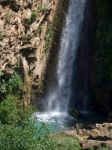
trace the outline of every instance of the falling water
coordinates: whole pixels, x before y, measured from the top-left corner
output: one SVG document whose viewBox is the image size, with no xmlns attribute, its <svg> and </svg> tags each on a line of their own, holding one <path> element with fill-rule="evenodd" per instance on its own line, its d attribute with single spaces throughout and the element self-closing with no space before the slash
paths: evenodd
<svg viewBox="0 0 112 150">
<path fill-rule="evenodd" d="M 73 67 L 79 45 L 80 39 L 80 33 L 81 31 L 84 18 L 84 12 L 85 8 L 86 0 L 70 0 L 69 5 L 68 13 L 67 13 L 65 26 L 63 28 L 60 44 L 59 52 L 58 57 L 58 61 L 56 71 L 56 78 L 57 84 L 52 87 L 48 88 L 50 89 L 45 98 L 44 100 L 43 98 L 44 106 L 44 113 L 39 114 L 39 118 L 40 117 L 44 119 L 48 117 L 50 118 L 55 117 L 67 116 L 68 114 L 69 103 L 72 95 L 71 85 L 72 83 Z"/>
</svg>

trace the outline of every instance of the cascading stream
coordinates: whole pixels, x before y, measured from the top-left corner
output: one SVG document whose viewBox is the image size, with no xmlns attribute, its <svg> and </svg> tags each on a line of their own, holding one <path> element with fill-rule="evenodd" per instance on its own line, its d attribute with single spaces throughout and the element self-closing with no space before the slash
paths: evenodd
<svg viewBox="0 0 112 150">
<path fill-rule="evenodd" d="M 41 101 L 43 101 L 44 109 L 44 113 L 39 114 L 39 117 L 46 118 L 49 116 L 49 119 L 51 116 L 51 118 L 55 116 L 66 116 L 68 115 L 69 103 L 72 95 L 72 91 L 71 87 L 73 71 L 73 67 L 80 41 L 80 33 L 82 28 L 84 17 L 84 12 L 86 4 L 86 0 L 70 0 L 68 12 L 66 18 L 65 25 L 63 28 L 60 44 L 59 52 L 58 57 L 58 62 L 56 70 L 56 77 L 57 85 L 55 85 L 51 88 L 50 86 L 46 97 Z"/>
</svg>

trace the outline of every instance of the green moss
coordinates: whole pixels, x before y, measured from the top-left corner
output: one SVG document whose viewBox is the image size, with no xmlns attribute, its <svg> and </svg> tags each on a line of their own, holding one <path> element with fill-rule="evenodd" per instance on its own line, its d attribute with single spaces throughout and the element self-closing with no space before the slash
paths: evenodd
<svg viewBox="0 0 112 150">
<path fill-rule="evenodd" d="M 44 49 L 46 53 L 49 49 L 50 51 L 50 49 L 52 46 L 55 35 L 53 34 L 55 34 L 54 29 L 52 25 L 52 24 L 49 23 L 47 30 L 47 32 L 45 38 L 45 45 Z"/>
<path fill-rule="evenodd" d="M 65 19 L 65 15 L 68 8 L 69 0 L 60 0 L 60 1 L 57 7 L 55 16 L 52 25 L 50 22 L 48 26 L 46 35 L 45 40 L 46 41 L 44 49 L 46 51 L 51 50 L 53 46 L 53 49 L 58 49 L 55 47 L 58 47 L 59 41 L 58 41 L 60 37 L 61 33 L 60 35 L 62 28 L 62 27 L 64 23 Z"/>
<path fill-rule="evenodd" d="M 31 22 L 37 21 L 36 20 L 38 15 L 36 11 L 32 11 L 31 16 Z"/>
</svg>

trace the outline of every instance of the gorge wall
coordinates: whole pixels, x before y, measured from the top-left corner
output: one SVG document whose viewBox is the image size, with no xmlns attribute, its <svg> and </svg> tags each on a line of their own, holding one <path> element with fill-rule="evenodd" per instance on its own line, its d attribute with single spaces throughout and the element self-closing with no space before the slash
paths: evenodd
<svg viewBox="0 0 112 150">
<path fill-rule="evenodd" d="M 24 87 L 25 99 L 26 103 L 30 103 L 31 95 L 31 88 L 35 89 L 36 93 L 40 93 L 43 91 L 47 66 L 48 65 L 51 52 L 54 41 L 56 46 L 56 37 L 60 34 L 61 28 L 63 24 L 64 19 L 64 15 L 67 7 L 67 1 L 69 0 L 64 1 L 64 0 L 59 1 L 55 0 L 42 0 L 32 1 L 12 0 L 8 1 L 4 0 L 1 1 L 0 2 L 0 69 L 6 76 L 12 74 L 14 70 L 19 70 L 20 74 L 23 76 L 24 82 Z"/>
</svg>

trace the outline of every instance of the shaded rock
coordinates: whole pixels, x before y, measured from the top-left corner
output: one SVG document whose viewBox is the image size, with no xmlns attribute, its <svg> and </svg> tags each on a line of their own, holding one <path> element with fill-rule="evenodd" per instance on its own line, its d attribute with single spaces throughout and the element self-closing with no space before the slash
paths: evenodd
<svg viewBox="0 0 112 150">
<path fill-rule="evenodd" d="M 110 148 L 112 148 L 112 141 L 101 141 L 93 140 L 90 140 L 86 141 L 83 143 L 82 144 L 83 149 L 86 149 L 94 147 L 98 147 L 103 146 Z"/>
<path fill-rule="evenodd" d="M 37 48 L 33 47 L 31 47 L 33 46 L 29 44 L 28 46 L 28 44 L 20 48 L 20 51 L 24 57 L 27 57 L 31 54 L 35 52 Z"/>
<path fill-rule="evenodd" d="M 81 123 L 76 123 L 75 127 L 77 128 L 75 129 L 83 129 L 90 130 L 95 128 L 97 126 L 95 124 L 91 124 Z"/>
<path fill-rule="evenodd" d="M 77 130 L 82 129 L 84 128 L 84 124 L 82 123 L 83 124 L 79 123 L 76 123 L 76 128 Z"/>
</svg>

